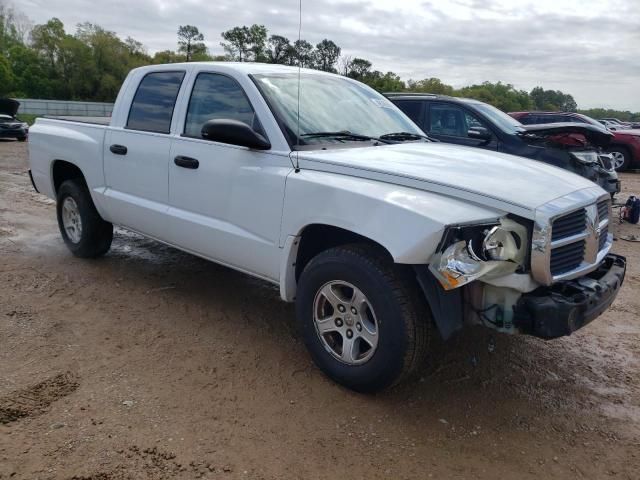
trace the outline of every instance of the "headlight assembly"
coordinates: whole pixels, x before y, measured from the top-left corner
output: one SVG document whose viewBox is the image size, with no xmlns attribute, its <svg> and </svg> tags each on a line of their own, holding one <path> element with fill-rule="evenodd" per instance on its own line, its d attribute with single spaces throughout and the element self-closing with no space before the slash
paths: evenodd
<svg viewBox="0 0 640 480">
<path fill-rule="evenodd" d="M 491 278 L 513 273 L 524 264 L 526 256 L 527 234 L 526 227 L 510 219 L 501 219 L 499 224 L 482 226 L 459 227 L 453 238 L 449 239 L 449 244 L 445 245 L 443 250 L 435 255 L 430 263 L 429 268 L 439 281 L 445 290 L 450 290 L 464 285 L 482 277 Z"/>
<path fill-rule="evenodd" d="M 598 162 L 598 156 L 597 152 L 593 151 L 582 151 L 580 152 L 571 152 L 571 155 L 576 159 L 582 163 L 587 164 L 593 164 Z"/>
</svg>

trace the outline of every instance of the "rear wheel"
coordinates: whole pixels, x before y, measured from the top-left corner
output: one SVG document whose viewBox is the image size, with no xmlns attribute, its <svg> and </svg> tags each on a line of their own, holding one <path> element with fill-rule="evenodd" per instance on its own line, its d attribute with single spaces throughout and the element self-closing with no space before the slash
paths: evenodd
<svg viewBox="0 0 640 480">
<path fill-rule="evenodd" d="M 613 147 L 608 150 L 612 157 L 612 165 L 615 170 L 619 171 L 623 171 L 629 168 L 631 161 L 629 152 L 625 148 L 619 147 Z"/>
<path fill-rule="evenodd" d="M 413 279 L 406 275 L 374 247 L 366 245 L 347 245 L 324 251 L 311 260 L 300 277 L 296 301 L 297 319 L 306 345 L 314 361 L 323 372 L 335 381 L 351 389 L 361 392 L 375 392 L 388 387 L 408 377 L 426 358 L 431 321 L 428 308 Z"/>
<path fill-rule="evenodd" d="M 57 217 L 60 231 L 66 245 L 74 255 L 84 258 L 93 258 L 105 254 L 110 248 L 113 235 L 113 228 L 112 224 L 103 220 L 97 211 L 91 197 L 88 188 L 82 180 L 69 180 L 62 183 L 57 193 Z"/>
</svg>

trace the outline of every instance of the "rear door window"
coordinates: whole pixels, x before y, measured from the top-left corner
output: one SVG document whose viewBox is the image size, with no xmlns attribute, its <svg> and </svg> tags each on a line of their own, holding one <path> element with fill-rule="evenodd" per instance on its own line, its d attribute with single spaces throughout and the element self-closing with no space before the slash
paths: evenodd
<svg viewBox="0 0 640 480">
<path fill-rule="evenodd" d="M 184 71 L 172 71 L 170 72 L 153 72 L 146 75 L 140 83 L 133 99 L 126 127 L 128 129 L 169 134 L 175 104 L 185 73 Z"/>
</svg>

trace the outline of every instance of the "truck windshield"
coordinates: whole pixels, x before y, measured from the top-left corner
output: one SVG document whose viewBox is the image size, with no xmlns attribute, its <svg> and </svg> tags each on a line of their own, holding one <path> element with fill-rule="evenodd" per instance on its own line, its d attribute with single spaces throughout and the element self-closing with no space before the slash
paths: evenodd
<svg viewBox="0 0 640 480">
<path fill-rule="evenodd" d="M 350 143 L 354 145 L 372 142 L 386 135 L 402 132 L 415 140 L 421 138 L 424 134 L 415 124 L 387 99 L 368 87 L 341 77 L 309 73 L 300 73 L 300 125 L 298 130 L 298 73 L 279 73 L 277 74 L 261 74 L 253 76 L 281 124 L 285 129 L 292 145 L 305 145 L 335 143 Z"/>
</svg>

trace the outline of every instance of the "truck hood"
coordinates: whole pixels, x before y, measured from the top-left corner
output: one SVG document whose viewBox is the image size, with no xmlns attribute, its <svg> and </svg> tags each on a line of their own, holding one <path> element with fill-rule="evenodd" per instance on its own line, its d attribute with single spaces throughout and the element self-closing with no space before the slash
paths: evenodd
<svg viewBox="0 0 640 480">
<path fill-rule="evenodd" d="M 534 218 L 536 208 L 557 198 L 584 189 L 596 189 L 594 197 L 606 193 L 587 179 L 553 166 L 521 157 L 470 147 L 464 147 L 441 143 L 404 143 L 400 144 L 353 148 L 341 148 L 326 150 L 298 151 L 299 168 L 331 172 L 382 181 L 447 195 L 529 218 Z"/>
<path fill-rule="evenodd" d="M 0 99 L 0 114 L 8 115 L 12 117 L 16 116 L 18 109 L 21 103 L 12 99 L 4 98 L 6 99 Z"/>
<path fill-rule="evenodd" d="M 581 123 L 575 123 L 567 122 L 565 123 L 537 124 L 533 125 L 522 125 L 523 130 L 520 134 L 526 136 L 534 136 L 547 138 L 556 136 L 562 134 L 580 134 L 584 136 L 591 145 L 601 147 L 608 145 L 614 135 L 606 129 L 593 125 Z"/>
</svg>

